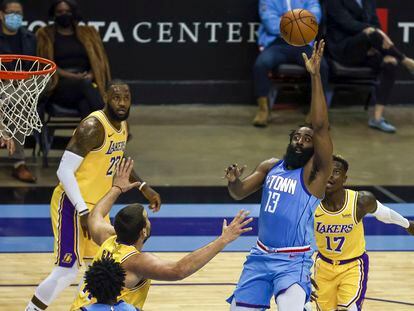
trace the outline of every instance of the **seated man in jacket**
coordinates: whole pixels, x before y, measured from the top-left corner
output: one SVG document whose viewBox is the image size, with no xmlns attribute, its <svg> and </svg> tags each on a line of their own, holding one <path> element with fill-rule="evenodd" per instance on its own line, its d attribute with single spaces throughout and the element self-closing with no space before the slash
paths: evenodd
<svg viewBox="0 0 414 311">
<path fill-rule="evenodd" d="M 379 20 L 376 11 L 376 0 L 329 0 L 327 3 L 327 46 L 329 53 L 333 59 L 345 65 L 354 66 L 367 66 L 372 68 L 379 73 L 379 84 L 376 90 L 376 103 L 373 116 L 369 120 L 368 125 L 373 128 L 389 133 L 394 133 L 397 129 L 385 120 L 383 115 L 385 106 L 389 104 L 391 91 L 395 82 L 397 65 L 401 65 L 407 68 L 410 72 L 414 73 L 414 61 L 406 56 L 397 49 L 389 37 L 381 30 Z"/>
</svg>

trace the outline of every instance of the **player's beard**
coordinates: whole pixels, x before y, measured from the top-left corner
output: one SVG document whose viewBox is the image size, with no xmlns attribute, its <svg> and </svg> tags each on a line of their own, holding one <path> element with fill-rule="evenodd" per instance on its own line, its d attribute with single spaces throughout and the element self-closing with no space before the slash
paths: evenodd
<svg viewBox="0 0 414 311">
<path fill-rule="evenodd" d="M 314 153 L 314 148 L 302 148 L 302 153 L 296 153 L 296 151 L 295 146 L 294 148 L 292 144 L 289 144 L 287 148 L 286 153 L 284 156 L 284 160 L 287 167 L 295 169 L 299 168 L 304 167 L 313 155 Z"/>
<path fill-rule="evenodd" d="M 129 107 L 124 116 L 119 116 L 113 108 L 108 103 L 107 108 L 107 109 L 109 116 L 112 120 L 119 121 L 124 121 L 128 119 L 130 111 L 130 109 Z"/>
</svg>

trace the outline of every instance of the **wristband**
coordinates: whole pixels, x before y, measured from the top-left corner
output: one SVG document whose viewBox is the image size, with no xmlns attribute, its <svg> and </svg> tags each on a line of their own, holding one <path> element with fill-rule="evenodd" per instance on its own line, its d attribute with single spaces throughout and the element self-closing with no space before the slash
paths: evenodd
<svg viewBox="0 0 414 311">
<path fill-rule="evenodd" d="M 111 186 L 114 187 L 118 188 L 121 192 L 122 194 L 123 192 L 122 188 L 116 185 Z"/>
<path fill-rule="evenodd" d="M 145 182 L 141 183 L 141 184 L 138 189 L 140 190 L 138 191 L 142 191 L 143 187 L 148 183 Z"/>
</svg>

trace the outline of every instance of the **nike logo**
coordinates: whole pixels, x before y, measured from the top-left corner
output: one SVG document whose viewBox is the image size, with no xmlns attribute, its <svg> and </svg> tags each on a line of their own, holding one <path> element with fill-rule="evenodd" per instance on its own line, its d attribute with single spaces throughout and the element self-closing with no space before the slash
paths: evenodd
<svg viewBox="0 0 414 311">
<path fill-rule="evenodd" d="M 109 136 L 107 137 L 110 137 L 114 135 L 116 133 L 112 133 L 107 135 Z"/>
<path fill-rule="evenodd" d="M 350 214 L 342 214 L 343 219 L 344 218 L 349 218 L 353 216 Z"/>
<path fill-rule="evenodd" d="M 320 215 L 315 215 L 315 218 L 323 216 L 325 214 L 318 214 Z"/>
</svg>

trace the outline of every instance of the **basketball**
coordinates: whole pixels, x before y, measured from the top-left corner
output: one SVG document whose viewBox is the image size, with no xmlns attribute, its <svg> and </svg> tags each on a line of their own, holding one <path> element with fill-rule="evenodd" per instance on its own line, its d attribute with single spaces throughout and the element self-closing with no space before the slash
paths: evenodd
<svg viewBox="0 0 414 311">
<path fill-rule="evenodd" d="M 291 45 L 296 46 L 302 46 L 306 45 L 315 39 L 318 32 L 318 25 L 316 17 L 310 12 L 304 9 L 296 9 L 286 12 L 282 17 L 280 23 L 280 32 L 282 37 L 285 41 Z"/>
</svg>

